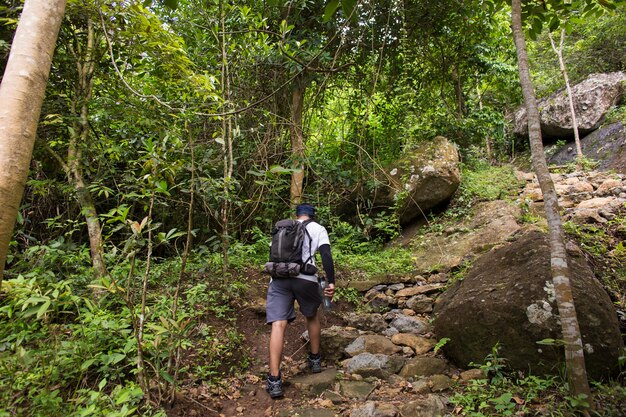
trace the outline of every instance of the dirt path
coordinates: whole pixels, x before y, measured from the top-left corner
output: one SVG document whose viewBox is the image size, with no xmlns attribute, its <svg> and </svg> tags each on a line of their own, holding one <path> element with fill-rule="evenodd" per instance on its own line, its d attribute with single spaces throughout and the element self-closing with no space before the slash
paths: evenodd
<svg viewBox="0 0 626 417">
<path fill-rule="evenodd" d="M 241 348 L 250 359 L 250 365 L 244 374 L 227 380 L 224 388 L 212 389 L 205 387 L 182 389 L 174 406 L 166 412 L 169 417 L 197 416 L 216 417 L 232 417 L 236 416 L 257 417 L 267 417 L 279 415 L 283 411 L 304 406 L 310 402 L 311 397 L 304 394 L 289 381 L 295 377 L 307 373 L 306 364 L 307 344 L 301 337 L 306 328 L 306 321 L 299 311 L 296 320 L 288 326 L 285 336 L 284 359 L 282 369 L 285 382 L 285 398 L 273 401 L 265 391 L 265 377 L 267 373 L 268 352 L 270 329 L 264 322 L 265 317 L 260 308 L 250 307 L 258 304 L 262 300 L 267 289 L 267 278 L 261 275 L 253 278 L 245 300 L 242 300 L 241 309 L 237 317 L 237 326 L 244 339 Z M 344 324 L 341 315 L 353 308 L 345 302 L 338 302 L 331 313 L 323 313 L 321 320 L 323 328 Z M 325 362 L 325 366 L 334 366 L 337 364 Z"/>
</svg>

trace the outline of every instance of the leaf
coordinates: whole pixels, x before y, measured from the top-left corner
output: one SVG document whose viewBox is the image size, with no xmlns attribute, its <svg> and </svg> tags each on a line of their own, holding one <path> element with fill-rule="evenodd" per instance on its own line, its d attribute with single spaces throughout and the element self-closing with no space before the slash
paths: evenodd
<svg viewBox="0 0 626 417">
<path fill-rule="evenodd" d="M 294 171 L 293 170 L 286 168 L 283 167 L 279 165 L 274 165 L 270 168 L 270 172 L 276 174 L 290 174 Z"/>
<path fill-rule="evenodd" d="M 97 359 L 93 358 L 91 359 L 89 359 L 82 363 L 81 368 L 80 366 L 81 371 L 87 370 L 95 361 Z"/>
<path fill-rule="evenodd" d="M 173 10 L 175 10 L 178 6 L 178 0 L 164 0 L 164 5 L 169 8 Z"/>
<path fill-rule="evenodd" d="M 166 372 L 165 370 L 161 369 L 159 373 L 160 373 L 161 377 L 169 383 L 172 384 L 174 383 L 174 379 L 173 376 Z"/>
<path fill-rule="evenodd" d="M 358 12 L 357 14 L 355 10 L 357 4 L 357 0 L 342 0 L 341 4 L 342 6 L 342 10 L 347 19 L 349 16 L 352 21 L 356 21 Z"/>
<path fill-rule="evenodd" d="M 44 315 L 47 313 L 48 309 L 50 306 L 50 301 L 47 301 L 41 305 L 37 313 L 37 318 L 39 319 Z"/>
<path fill-rule="evenodd" d="M 339 0 L 331 0 L 326 6 L 324 11 L 323 18 L 323 22 L 328 22 L 332 17 L 335 13 L 339 5 Z"/>
<path fill-rule="evenodd" d="M 215 137 L 214 141 L 221 145 L 224 145 L 225 143 L 224 139 L 220 137 L 216 138 Z"/>
</svg>

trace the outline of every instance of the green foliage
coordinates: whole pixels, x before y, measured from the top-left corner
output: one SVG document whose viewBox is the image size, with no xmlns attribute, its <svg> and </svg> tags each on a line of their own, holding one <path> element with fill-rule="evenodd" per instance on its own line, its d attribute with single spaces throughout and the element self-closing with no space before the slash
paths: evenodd
<svg viewBox="0 0 626 417">
<path fill-rule="evenodd" d="M 446 215 L 454 217 L 461 217 L 467 215 L 473 206 L 477 203 L 483 201 L 490 201 L 500 199 L 511 199 L 517 196 L 519 190 L 524 183 L 516 177 L 512 166 L 491 166 L 481 162 L 475 163 L 473 168 L 463 165 L 461 176 L 461 183 L 451 203 L 450 209 L 447 211 Z"/>
<path fill-rule="evenodd" d="M 498 355 L 498 345 L 492 347 L 492 353 L 485 358 L 485 363 L 481 365 L 472 364 L 480 369 L 487 375 L 487 379 L 472 380 L 469 384 L 458 388 L 461 390 L 450 397 L 450 402 L 456 406 L 461 416 L 476 417 L 524 415 L 530 413 L 543 404 L 551 404 L 548 414 L 541 414 L 557 417 L 569 416 L 573 408 L 564 398 L 568 388 L 555 377 L 549 378 L 543 378 L 531 375 L 527 376 L 510 374 L 506 370 L 506 360 Z"/>
<path fill-rule="evenodd" d="M 372 248 L 372 252 L 360 253 L 346 253 L 342 251 L 335 251 L 333 254 L 334 260 L 341 269 L 341 274 L 348 276 L 357 276 L 366 278 L 391 272 L 398 274 L 410 273 L 415 271 L 415 266 L 411 250 L 395 247 L 383 250 Z"/>
<path fill-rule="evenodd" d="M 341 286 L 336 288 L 334 298 L 337 301 L 346 301 L 354 306 L 358 306 L 362 304 L 363 298 L 360 292 L 354 288 L 348 287 L 343 287 Z"/>
</svg>

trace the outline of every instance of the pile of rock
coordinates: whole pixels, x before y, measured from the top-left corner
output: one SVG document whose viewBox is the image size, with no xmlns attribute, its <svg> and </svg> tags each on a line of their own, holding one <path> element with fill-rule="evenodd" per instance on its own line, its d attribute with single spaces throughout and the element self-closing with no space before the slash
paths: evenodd
<svg viewBox="0 0 626 417">
<path fill-rule="evenodd" d="M 623 210 L 626 202 L 626 175 L 592 171 L 593 172 L 576 172 L 568 174 L 551 174 L 559 200 L 559 205 L 564 211 L 563 220 L 571 220 L 577 223 L 604 223 L 615 218 L 619 211 Z M 528 182 L 519 198 L 524 202 L 530 203 L 534 209 L 540 211 L 543 198 L 539 185 L 534 174 L 518 173 L 519 177 Z"/>
</svg>

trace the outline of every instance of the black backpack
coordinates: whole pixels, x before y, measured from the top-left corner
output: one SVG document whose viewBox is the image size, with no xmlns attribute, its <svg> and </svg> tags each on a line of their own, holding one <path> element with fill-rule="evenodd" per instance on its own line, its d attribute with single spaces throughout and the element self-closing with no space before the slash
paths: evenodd
<svg viewBox="0 0 626 417">
<path fill-rule="evenodd" d="M 317 272 L 317 268 L 309 262 L 312 258 L 312 253 L 304 263 L 302 259 L 302 250 L 305 237 L 309 239 L 309 249 L 311 249 L 311 238 L 306 227 L 312 220 L 302 222 L 290 219 L 286 219 L 278 221 L 272 231 L 272 240 L 270 250 L 270 261 L 265 264 L 265 272 L 269 273 L 272 277 L 281 278 L 294 277 L 301 273 L 309 275 L 313 275 Z"/>
</svg>

